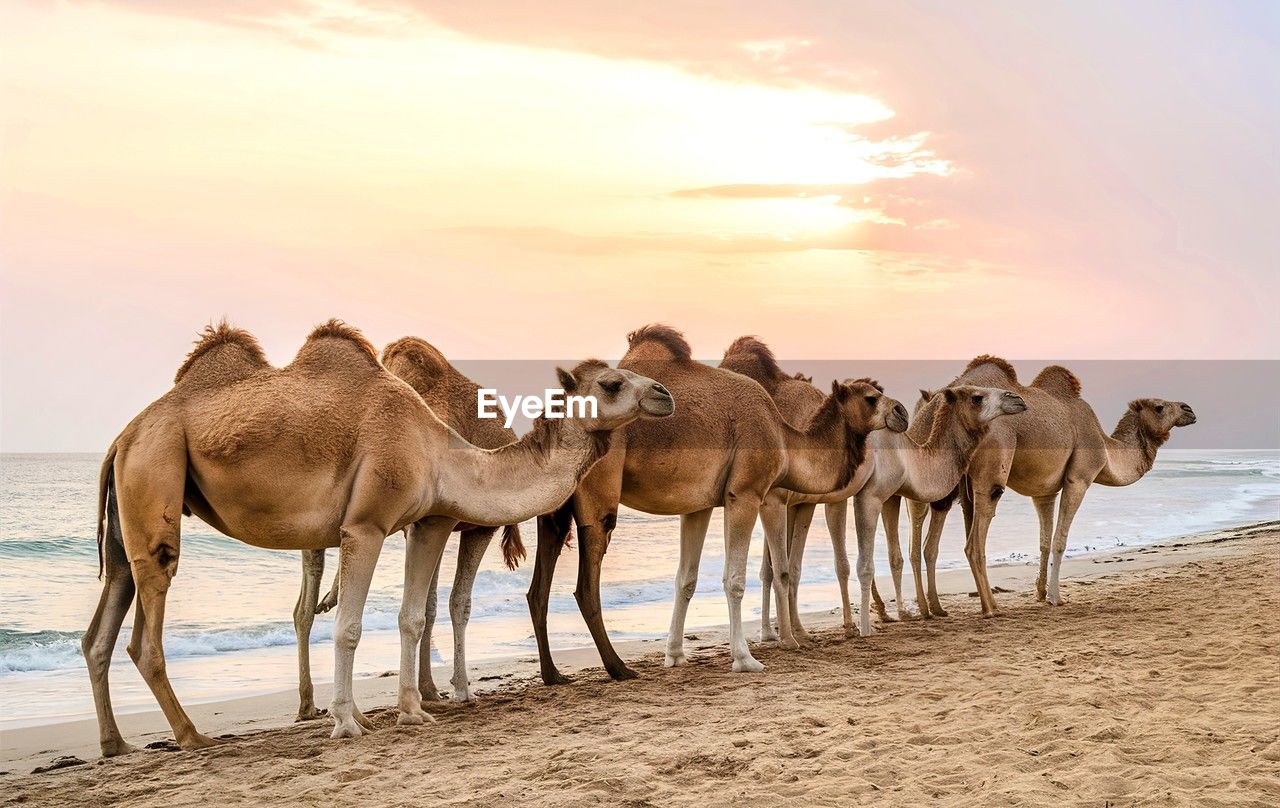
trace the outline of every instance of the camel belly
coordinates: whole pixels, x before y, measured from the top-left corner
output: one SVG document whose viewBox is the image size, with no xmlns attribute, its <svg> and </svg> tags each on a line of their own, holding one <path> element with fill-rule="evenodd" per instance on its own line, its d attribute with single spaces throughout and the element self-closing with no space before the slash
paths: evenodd
<svg viewBox="0 0 1280 808">
<path fill-rule="evenodd" d="M 725 472 L 718 463 L 700 453 L 675 451 L 663 453 L 654 453 L 648 457 L 628 452 L 622 483 L 621 502 L 629 508 L 652 514 L 675 515 L 692 513 L 723 504 Z"/>
</svg>

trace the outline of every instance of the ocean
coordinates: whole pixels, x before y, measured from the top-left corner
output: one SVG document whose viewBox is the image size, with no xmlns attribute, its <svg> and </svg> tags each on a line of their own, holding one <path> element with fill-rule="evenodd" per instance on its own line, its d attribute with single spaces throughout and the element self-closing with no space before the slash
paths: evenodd
<svg viewBox="0 0 1280 808">
<path fill-rule="evenodd" d="M 94 709 L 78 641 L 100 597 L 94 534 L 99 455 L 0 454 L 0 730 L 92 716 Z M 300 554 L 256 549 L 218 534 L 197 519 L 184 518 L 180 570 L 168 597 L 165 638 L 169 674 L 180 699 L 193 703 L 292 689 L 297 685 L 291 613 L 300 583 Z M 1069 555 L 1143 544 L 1202 531 L 1280 517 L 1280 451 L 1164 451 L 1147 477 L 1127 488 L 1092 487 L 1073 526 Z M 615 640 L 664 637 L 667 629 L 678 550 L 678 518 L 645 515 L 623 508 L 604 566 L 602 594 L 608 628 Z M 504 569 L 495 541 L 476 580 L 469 638 L 470 661 L 517 655 L 537 656 L 525 602 L 532 560 L 513 573 Z M 370 676 L 398 668 L 397 614 L 402 586 L 403 540 L 397 535 L 386 542 L 366 608 L 364 635 L 356 656 L 356 676 Z M 1006 495 L 989 533 L 989 561 L 1037 563 L 1038 524 L 1029 499 Z M 820 507 L 810 532 L 801 591 L 801 610 L 812 611 L 839 606 L 833 559 Z M 722 587 L 723 535 L 719 518 L 712 520 L 687 626 L 727 623 Z M 577 561 L 575 550 L 563 552 L 551 601 L 550 638 L 557 649 L 592 645 L 573 598 Z M 111 673 L 114 706 L 119 714 L 153 709 L 157 705 L 124 651 L 132 620 L 126 620 Z M 316 682 L 331 682 L 333 614 L 318 616 L 313 632 L 313 672 Z M 452 647 L 446 600 L 456 557 L 452 546 L 443 560 L 436 659 L 445 662 Z M 962 518 L 957 508 L 949 519 L 941 548 L 939 567 L 964 566 Z M 756 575 L 764 536 L 757 525 L 744 610 L 746 618 L 759 617 L 760 585 Z M 877 573 L 888 574 L 882 534 L 876 548 Z M 535 525 L 521 526 L 532 555 L 536 538 Z M 336 551 L 331 551 L 325 578 L 326 589 L 336 568 Z M 850 521 L 848 543 L 851 559 L 857 549 Z M 908 527 L 904 508 L 902 530 L 905 553 Z"/>
</svg>

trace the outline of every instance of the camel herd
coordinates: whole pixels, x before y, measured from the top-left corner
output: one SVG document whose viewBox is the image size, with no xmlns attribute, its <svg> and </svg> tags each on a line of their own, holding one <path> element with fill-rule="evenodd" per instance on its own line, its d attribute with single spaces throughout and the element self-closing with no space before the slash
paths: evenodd
<svg viewBox="0 0 1280 808">
<path fill-rule="evenodd" d="M 258 547 L 303 551 L 303 583 L 294 614 L 299 656 L 299 719 L 317 718 L 310 675 L 309 635 L 316 613 L 336 606 L 333 738 L 356 737 L 373 727 L 353 701 L 351 672 L 371 577 L 386 536 L 405 531 L 405 583 L 400 615 L 399 724 L 429 721 L 422 699 L 439 699 L 429 664 L 439 562 L 451 533 L 460 533 L 460 549 L 449 606 L 454 636 L 453 697 L 471 700 L 464 650 L 472 587 L 480 561 L 499 526 L 504 560 L 513 568 L 525 555 L 517 523 L 537 516 L 538 543 L 528 600 L 545 683 L 566 682 L 553 662 L 545 624 L 554 566 L 575 522 L 580 549 L 576 600 L 608 673 L 617 680 L 635 676 L 610 644 L 600 604 L 600 570 L 622 504 L 642 512 L 680 516 L 680 548 L 666 665 L 685 664 L 684 623 L 713 509 L 723 508 L 732 667 L 735 672 L 763 671 L 747 643 L 741 615 L 751 535 L 758 518 L 765 532 L 761 639 L 794 649 L 808 639 L 796 607 L 806 536 L 816 505 L 823 504 L 836 558 L 846 634 L 854 634 L 845 533 L 848 502 L 853 501 L 860 603 L 857 632 L 869 636 L 871 602 L 889 620 L 872 578 L 877 520 L 886 528 L 899 619 L 905 617 L 898 525 L 903 497 L 911 516 L 910 554 L 920 617 L 943 616 L 934 579 L 942 525 L 953 500 L 960 498 L 967 530 L 966 552 L 986 617 L 998 612 L 986 578 L 985 539 L 1004 488 L 1032 497 L 1041 521 L 1038 598 L 1059 605 L 1059 571 L 1071 522 L 1089 484 L 1128 485 L 1148 472 L 1173 427 L 1195 423 L 1185 403 L 1146 398 L 1133 401 L 1111 435 L 1104 432 L 1070 371 L 1051 365 L 1024 387 L 1007 361 L 982 355 L 938 391 L 923 391 L 912 417 L 872 379 L 836 381 L 826 393 L 804 376 L 784 374 L 766 345 L 752 336 L 734 341 L 717 368 L 694 360 L 684 336 L 668 326 L 650 325 L 628 334 L 628 349 L 616 368 L 592 359 L 556 373 L 565 393 L 595 397 L 595 416 L 539 420 L 524 437 L 476 414 L 477 386 L 420 338 L 401 338 L 379 354 L 356 329 L 332 320 L 314 330 L 290 365 L 272 367 L 254 336 L 226 325 L 208 328 L 178 371 L 172 389 L 140 413 L 113 442 L 101 467 L 98 536 L 104 591 L 82 643 L 92 684 L 104 757 L 129 752 L 112 711 L 107 672 L 120 627 L 136 598 L 130 655 L 185 750 L 216 743 L 198 732 L 169 685 L 162 643 L 165 598 L 179 561 L 181 515 L 193 514 L 224 534 Z M 320 598 L 325 548 L 339 547 L 339 571 L 332 591 Z"/>
</svg>

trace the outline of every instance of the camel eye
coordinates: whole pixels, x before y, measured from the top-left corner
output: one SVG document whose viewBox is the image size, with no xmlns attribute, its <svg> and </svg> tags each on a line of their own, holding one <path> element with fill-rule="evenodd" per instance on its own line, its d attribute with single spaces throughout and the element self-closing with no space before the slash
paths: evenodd
<svg viewBox="0 0 1280 808">
<path fill-rule="evenodd" d="M 879 397 L 874 395 L 865 396 L 865 400 L 869 406 L 874 406 L 878 403 Z"/>
<path fill-rule="evenodd" d="M 1164 409 L 1164 405 L 1157 405 L 1154 410 L 1158 413 L 1162 413 Z"/>
<path fill-rule="evenodd" d="M 980 405 L 983 401 L 983 395 L 974 395 L 972 398 L 973 403 L 976 405 Z"/>
<path fill-rule="evenodd" d="M 600 382 L 600 386 L 607 392 L 611 394 L 615 394 L 619 392 L 623 383 L 621 379 L 616 378 Z"/>
</svg>

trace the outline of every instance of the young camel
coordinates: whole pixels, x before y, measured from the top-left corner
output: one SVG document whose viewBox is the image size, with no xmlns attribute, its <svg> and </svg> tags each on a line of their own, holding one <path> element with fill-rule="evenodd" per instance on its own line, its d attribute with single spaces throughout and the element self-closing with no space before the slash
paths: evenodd
<svg viewBox="0 0 1280 808">
<path fill-rule="evenodd" d="M 972 360 L 953 384 L 985 384 L 1016 392 L 1028 401 L 1029 412 L 994 423 L 971 459 L 968 473 L 958 488 L 967 527 L 965 552 L 978 590 L 984 618 L 1000 614 L 987 577 L 985 548 L 988 529 L 999 499 L 1007 487 L 1032 498 L 1040 521 L 1040 565 L 1036 588 L 1038 600 L 1061 606 L 1059 575 L 1071 525 L 1090 483 L 1123 487 L 1138 481 L 1153 465 L 1158 449 L 1168 441 L 1172 428 L 1194 424 L 1197 419 L 1190 405 L 1148 397 L 1132 401 L 1111 435 L 1105 434 L 1092 408 L 1080 396 L 1081 384 L 1071 371 L 1057 365 L 1044 368 L 1028 387 L 1020 384 L 1013 366 L 1002 359 L 984 354 Z M 934 573 L 938 542 L 953 497 L 934 502 L 925 547 L 929 583 L 928 608 L 939 616 L 947 615 L 938 602 Z M 918 538 L 930 504 L 910 503 L 913 531 L 911 559 L 919 590 Z"/>
<path fill-rule="evenodd" d="M 802 430 L 789 426 L 763 388 L 748 378 L 694 361 L 684 336 L 668 326 L 650 325 L 629 334 L 629 348 L 619 366 L 659 378 L 683 403 L 673 418 L 618 432 L 608 454 L 583 479 L 567 506 L 539 519 L 538 551 L 529 596 L 544 682 L 551 684 L 567 681 L 554 666 L 546 635 L 547 602 L 555 563 L 573 520 L 578 524 L 580 563 L 576 598 L 608 672 L 616 679 L 635 677 L 613 650 L 602 621 L 599 591 L 599 570 L 614 527 L 619 503 L 647 513 L 681 516 L 680 554 L 675 601 L 665 659 L 667 666 L 684 664 L 683 636 L 686 611 L 695 588 L 700 555 L 713 508 L 723 506 L 726 549 L 724 585 L 729 607 L 732 665 L 735 672 L 764 670 L 751 654 L 742 629 L 741 606 L 751 534 L 762 504 L 773 488 L 819 493 L 845 485 L 861 457 L 865 434 L 885 426 L 896 405 L 865 379 L 832 384 L 832 393 Z M 785 559 L 784 526 L 779 518 L 765 523 L 766 539 L 777 556 Z M 785 615 L 781 627 L 783 646 L 798 646 Z M 790 586 L 784 574 L 775 590 L 780 602 L 786 604 Z"/>
<path fill-rule="evenodd" d="M 182 749 L 198 749 L 216 742 L 198 732 L 174 695 L 166 672 L 162 636 L 166 594 L 179 564 L 181 515 L 191 513 L 226 535 L 268 549 L 305 550 L 339 546 L 342 583 L 337 610 L 332 737 L 356 737 L 371 726 L 352 700 L 352 665 L 371 577 L 385 537 L 408 526 L 404 593 L 401 613 L 400 724 L 424 723 L 415 671 L 429 584 L 452 527 L 459 521 L 493 525 L 512 524 L 559 506 L 607 447 L 609 431 L 642 415 L 669 416 L 675 405 L 666 390 L 652 380 L 590 360 L 558 375 L 566 390 L 598 398 L 599 417 L 540 421 L 524 440 L 495 451 L 474 448 L 446 426 L 410 387 L 384 369 L 360 332 L 336 320 L 316 328 L 289 367 L 272 368 L 252 335 L 224 325 L 208 329 L 177 373 L 174 388 L 140 413 L 113 442 L 101 468 L 98 534 L 105 581 L 100 603 L 82 642 L 95 697 L 104 756 L 131 751 L 121 736 L 111 708 L 107 673 L 118 632 L 136 592 L 138 606 L 128 652 L 159 703 Z"/>
<path fill-rule="evenodd" d="M 865 637 L 873 633 L 869 609 L 874 572 L 873 553 L 876 520 L 882 513 L 891 548 L 895 545 L 901 496 L 935 500 L 954 490 L 976 446 L 994 419 L 1026 410 L 1020 396 L 1000 389 L 960 386 L 939 397 L 940 404 L 924 418 L 916 418 L 906 431 L 883 430 L 869 435 L 867 456 L 848 486 L 822 495 L 790 494 L 785 503 L 790 528 L 788 554 L 793 630 L 800 632 L 796 593 L 799 583 L 807 533 L 816 504 L 824 504 L 835 555 L 846 634 L 852 635 L 853 627 L 848 590 L 849 569 L 844 528 L 848 498 L 853 497 L 858 541 L 858 573 L 862 596 L 858 631 Z M 821 393 L 803 377 L 791 377 L 781 370 L 769 348 L 754 337 L 742 337 L 727 350 L 721 365 L 757 379 L 774 398 L 783 414 L 794 423 L 809 417 Z M 772 637 L 769 591 L 773 576 L 773 560 L 766 546 L 761 572 L 764 595 L 762 603 L 762 638 Z M 899 553 L 896 568 L 902 569 Z"/>
<path fill-rule="evenodd" d="M 405 337 L 385 347 L 381 359 L 383 366 L 410 385 L 438 416 L 467 442 L 482 449 L 496 449 L 518 440 L 515 432 L 494 419 L 479 419 L 476 406 L 479 387 L 455 368 L 435 347 L 417 337 Z M 458 557 L 449 604 L 454 643 L 452 684 L 454 700 L 471 701 L 465 654 L 465 633 L 471 610 L 471 594 L 478 568 L 497 528 L 462 522 L 453 528 L 460 536 Z M 315 615 L 326 612 L 337 604 L 339 580 L 335 575 L 330 591 L 322 598 L 318 598 L 325 562 L 325 550 L 305 550 L 303 556 L 303 582 L 294 613 L 299 665 L 299 721 L 315 719 L 324 714 L 315 707 L 310 669 L 309 641 Z M 419 689 L 425 702 L 442 699 L 431 674 L 431 638 L 436 615 L 439 571 L 432 578 L 426 604 L 424 636 L 421 645 L 418 672 Z M 517 525 L 506 525 L 501 544 L 504 560 L 511 570 L 526 556 Z"/>
</svg>

